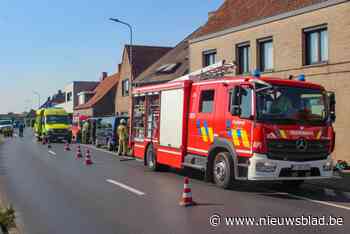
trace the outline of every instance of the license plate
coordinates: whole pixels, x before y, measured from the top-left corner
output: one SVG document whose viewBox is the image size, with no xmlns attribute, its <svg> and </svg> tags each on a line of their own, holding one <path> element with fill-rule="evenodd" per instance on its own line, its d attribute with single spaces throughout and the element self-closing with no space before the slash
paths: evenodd
<svg viewBox="0 0 350 234">
<path fill-rule="evenodd" d="M 292 165 L 292 170 L 295 171 L 309 171 L 311 168 L 312 167 L 308 164 L 301 164 L 297 165 Z"/>
</svg>

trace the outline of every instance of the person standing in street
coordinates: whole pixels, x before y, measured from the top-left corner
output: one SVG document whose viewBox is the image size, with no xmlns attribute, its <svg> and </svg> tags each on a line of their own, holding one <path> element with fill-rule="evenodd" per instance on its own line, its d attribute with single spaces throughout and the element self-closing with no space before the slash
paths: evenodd
<svg viewBox="0 0 350 234">
<path fill-rule="evenodd" d="M 127 156 L 127 147 L 128 135 L 128 131 L 126 126 L 126 122 L 125 119 L 121 119 L 117 130 L 117 134 L 119 139 L 119 143 L 117 155 Z"/>
<path fill-rule="evenodd" d="M 24 128 L 24 126 L 25 128 L 24 123 L 20 122 L 18 128 L 19 132 L 19 136 L 22 137 L 23 137 Z"/>
<path fill-rule="evenodd" d="M 83 125 L 82 130 L 82 142 L 83 144 L 87 144 L 88 142 L 89 126 L 89 122 L 90 121 L 86 120 Z"/>
</svg>

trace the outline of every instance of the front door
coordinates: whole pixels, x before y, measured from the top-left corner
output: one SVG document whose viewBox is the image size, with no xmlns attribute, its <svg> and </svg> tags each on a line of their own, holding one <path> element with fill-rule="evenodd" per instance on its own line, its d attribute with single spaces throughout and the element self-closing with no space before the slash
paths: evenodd
<svg viewBox="0 0 350 234">
<path fill-rule="evenodd" d="M 224 109 L 225 113 L 225 132 L 226 138 L 230 140 L 233 144 L 238 155 L 242 156 L 246 155 L 250 155 L 252 150 L 253 118 L 253 108 L 254 104 L 253 93 L 252 89 L 248 88 L 241 88 L 240 95 L 235 92 L 235 87 L 233 86 L 228 89 L 228 91 L 226 95 L 226 99 L 228 104 L 227 108 Z M 240 114 L 236 114 L 230 113 L 235 103 L 235 99 L 240 99 Z"/>
<path fill-rule="evenodd" d="M 216 97 L 217 93 L 214 85 L 205 86 L 197 87 L 195 94 L 191 101 L 190 111 L 189 130 L 190 133 L 188 141 L 188 149 L 194 153 L 198 154 L 207 155 L 209 149 L 214 140 L 214 127 L 215 109 Z"/>
</svg>

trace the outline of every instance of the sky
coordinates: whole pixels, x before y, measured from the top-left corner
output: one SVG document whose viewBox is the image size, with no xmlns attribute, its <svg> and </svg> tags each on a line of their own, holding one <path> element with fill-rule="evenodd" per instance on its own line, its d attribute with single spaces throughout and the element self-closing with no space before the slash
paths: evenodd
<svg viewBox="0 0 350 234">
<path fill-rule="evenodd" d="M 21 112 L 37 107 L 38 99 L 34 92 L 40 93 L 41 103 L 73 80 L 84 80 L 91 81 L 98 80 L 103 70 L 111 74 L 117 71 L 117 65 L 121 60 L 121 55 L 124 44 L 129 42 L 129 32 L 127 27 L 108 21 L 110 17 L 120 18 L 134 26 L 134 43 L 144 45 L 171 46 L 175 45 L 207 20 L 208 12 L 215 10 L 222 4 L 224 0 L 179 0 L 175 1 L 153 0 L 127 0 L 96 0 L 92 1 L 86 0 L 33 0 L 29 1 L 17 0 L 0 0 L 0 113 Z"/>
</svg>

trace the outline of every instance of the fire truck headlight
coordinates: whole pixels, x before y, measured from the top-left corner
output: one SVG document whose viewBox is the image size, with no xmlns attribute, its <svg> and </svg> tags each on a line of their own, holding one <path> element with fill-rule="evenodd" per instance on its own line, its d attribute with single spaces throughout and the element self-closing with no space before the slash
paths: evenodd
<svg viewBox="0 0 350 234">
<path fill-rule="evenodd" d="M 323 170 L 326 171 L 331 171 L 333 168 L 333 160 L 329 160 L 331 161 L 327 161 L 325 165 L 323 166 Z"/>
<path fill-rule="evenodd" d="M 256 171 L 259 172 L 266 172 L 268 173 L 275 172 L 275 171 L 277 167 L 278 166 L 274 163 L 265 161 L 258 161 L 256 164 Z"/>
</svg>

